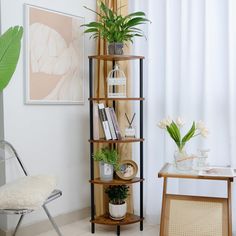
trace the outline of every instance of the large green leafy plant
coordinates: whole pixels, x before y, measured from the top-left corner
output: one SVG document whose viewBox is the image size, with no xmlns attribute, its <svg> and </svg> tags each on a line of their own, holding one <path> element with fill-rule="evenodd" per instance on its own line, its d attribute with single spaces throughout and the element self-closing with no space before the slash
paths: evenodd
<svg viewBox="0 0 236 236">
<path fill-rule="evenodd" d="M 12 76 L 15 71 L 19 57 L 21 48 L 21 41 L 23 33 L 23 27 L 17 26 L 8 29 L 4 34 L 0 36 L 0 91 L 4 91 L 3 90 L 8 84 Z"/>
<path fill-rule="evenodd" d="M 100 12 L 94 11 L 86 6 L 85 8 L 97 14 L 100 18 L 100 22 L 91 22 L 87 24 L 82 25 L 86 27 L 85 33 L 92 33 L 91 37 L 95 38 L 100 37 L 106 40 L 110 43 L 115 43 L 133 42 L 133 38 L 136 36 L 140 37 L 144 36 L 143 31 L 136 27 L 150 21 L 146 17 L 145 13 L 140 11 L 129 14 L 130 15 L 123 16 L 114 11 L 108 7 L 102 2 L 99 3 Z"/>
</svg>

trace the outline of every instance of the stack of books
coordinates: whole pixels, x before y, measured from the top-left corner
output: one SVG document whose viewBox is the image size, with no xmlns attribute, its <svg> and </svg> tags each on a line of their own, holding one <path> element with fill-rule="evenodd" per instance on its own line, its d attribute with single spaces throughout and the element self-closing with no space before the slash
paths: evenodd
<svg viewBox="0 0 236 236">
<path fill-rule="evenodd" d="M 94 124 L 94 139 L 99 139 L 98 120 L 99 117 L 104 134 L 106 140 L 114 140 L 121 139 L 121 133 L 120 128 L 118 123 L 116 114 L 113 107 L 104 107 L 106 106 L 102 103 L 98 103 L 100 104 L 94 104 L 95 111 L 94 116 L 95 123 Z"/>
</svg>

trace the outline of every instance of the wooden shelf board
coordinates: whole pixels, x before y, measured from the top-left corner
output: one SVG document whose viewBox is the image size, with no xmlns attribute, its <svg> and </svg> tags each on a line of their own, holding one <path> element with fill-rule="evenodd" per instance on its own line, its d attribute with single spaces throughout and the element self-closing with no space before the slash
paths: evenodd
<svg viewBox="0 0 236 236">
<path fill-rule="evenodd" d="M 100 100 L 105 101 L 142 101 L 146 99 L 144 98 L 133 97 L 125 98 L 106 98 L 102 97 L 104 98 L 88 98 L 89 101 L 102 101 Z"/>
<path fill-rule="evenodd" d="M 103 181 L 99 179 L 101 178 L 97 178 L 93 180 L 88 181 L 91 183 L 97 184 L 108 185 L 116 185 L 131 184 L 142 182 L 145 180 L 143 179 L 141 179 L 137 177 L 134 178 L 130 180 L 114 179 L 111 181 Z"/>
<path fill-rule="evenodd" d="M 145 139 L 135 138 L 123 138 L 119 140 L 107 140 L 103 139 L 95 140 L 89 140 L 90 143 L 126 143 L 139 142 L 143 142 L 144 140 Z"/>
<path fill-rule="evenodd" d="M 101 60 L 108 61 L 122 61 L 129 60 L 140 59 L 144 59 L 144 56 L 127 55 L 126 55 L 92 55 L 90 56 L 87 57 L 89 58 Z"/>
<path fill-rule="evenodd" d="M 93 220 L 90 221 L 93 223 L 105 225 L 126 225 L 140 222 L 141 221 L 145 219 L 139 216 L 129 213 L 127 213 L 125 218 L 122 220 L 114 220 L 110 219 L 108 214 L 107 214 L 100 216 L 97 217 Z"/>
</svg>

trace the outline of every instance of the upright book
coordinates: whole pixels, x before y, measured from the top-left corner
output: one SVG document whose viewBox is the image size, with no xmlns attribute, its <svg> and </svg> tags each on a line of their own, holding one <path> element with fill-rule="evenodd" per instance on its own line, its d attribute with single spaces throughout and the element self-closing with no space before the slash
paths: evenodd
<svg viewBox="0 0 236 236">
<path fill-rule="evenodd" d="M 113 140 L 116 140 L 117 138 L 114 126 L 112 120 L 110 112 L 110 108 L 108 106 L 107 108 L 106 106 L 105 111 L 107 118 L 111 134 Z"/>
<path fill-rule="evenodd" d="M 112 121 L 115 131 L 117 138 L 118 139 L 122 139 L 121 135 L 121 131 L 117 120 L 116 114 L 113 107 L 111 107 L 109 108 Z"/>
<path fill-rule="evenodd" d="M 99 115 L 100 119 L 103 129 L 106 141 L 107 140 L 111 140 L 112 138 L 110 130 L 108 121 L 105 110 L 105 107 L 103 103 L 99 103 L 98 106 Z"/>
</svg>

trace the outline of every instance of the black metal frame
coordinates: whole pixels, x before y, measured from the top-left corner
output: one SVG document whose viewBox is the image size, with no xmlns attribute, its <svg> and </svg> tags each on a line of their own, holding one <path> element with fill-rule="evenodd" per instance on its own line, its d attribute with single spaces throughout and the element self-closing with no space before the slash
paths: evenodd
<svg viewBox="0 0 236 236">
<path fill-rule="evenodd" d="M 95 223 L 93 222 L 95 219 L 95 202 L 94 183 L 92 182 L 94 179 L 94 162 L 93 160 L 94 146 L 93 142 L 90 142 L 90 162 L 91 194 L 91 233 L 95 234 Z M 93 140 L 93 99 L 92 101 L 93 95 L 93 88 L 94 90 L 93 81 L 93 58 L 89 56 L 89 86 L 90 108 L 90 140 Z M 140 89 L 139 94 L 140 98 L 143 98 L 143 58 L 139 58 L 139 84 L 140 82 L 139 91 Z M 143 231 L 143 181 L 141 181 L 140 184 L 140 219 L 141 217 L 140 226 L 140 231 Z M 143 141 L 140 141 L 140 179 L 143 179 L 144 176 L 143 171 L 143 158 L 144 152 Z M 143 139 L 143 100 L 140 100 L 140 139 Z M 117 235 L 120 235 L 120 225 L 117 225 Z M 112 65 L 114 66 L 116 61 L 112 61 Z M 115 101 L 113 101 L 113 105 L 115 108 Z"/>
</svg>

